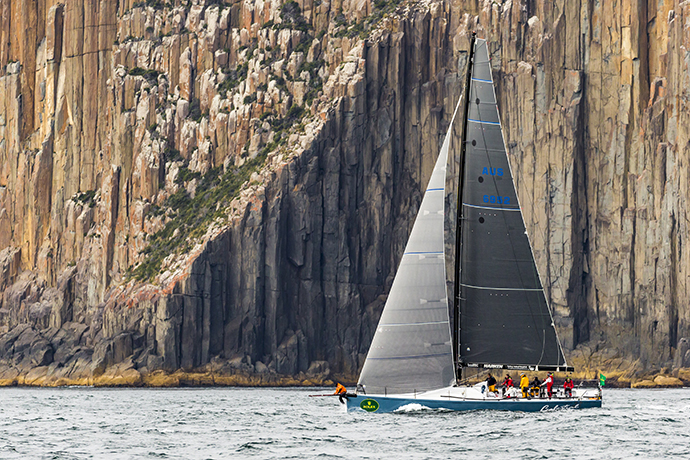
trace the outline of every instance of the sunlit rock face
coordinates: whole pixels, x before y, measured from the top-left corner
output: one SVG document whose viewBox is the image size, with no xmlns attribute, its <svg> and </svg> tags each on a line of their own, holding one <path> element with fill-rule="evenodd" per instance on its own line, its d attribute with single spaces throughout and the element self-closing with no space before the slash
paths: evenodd
<svg viewBox="0 0 690 460">
<path fill-rule="evenodd" d="M 269 384 L 354 379 L 364 359 L 424 189 L 462 89 L 470 31 L 488 40 L 506 142 L 535 256 L 567 354 L 583 369 L 608 368 L 632 382 L 648 371 L 688 367 L 679 340 L 690 336 L 688 218 L 688 185 L 690 7 L 684 2 L 638 3 L 526 1 L 314 2 L 123 1 L 0 2 L 0 382 L 35 384 L 139 384 L 180 381 L 159 372 L 198 371 L 210 382 Z M 458 150 L 460 123 L 451 146 Z M 449 200 L 454 196 L 455 182 L 449 179 Z"/>
</svg>

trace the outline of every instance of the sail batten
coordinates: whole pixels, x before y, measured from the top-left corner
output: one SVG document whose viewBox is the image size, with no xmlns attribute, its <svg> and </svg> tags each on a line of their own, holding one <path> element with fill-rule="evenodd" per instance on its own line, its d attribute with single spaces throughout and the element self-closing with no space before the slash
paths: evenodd
<svg viewBox="0 0 690 460">
<path fill-rule="evenodd" d="M 387 327 L 408 326 L 417 326 L 430 325 L 445 324 L 448 322 L 444 321 L 436 321 L 434 322 L 425 322 L 403 323 L 394 323 L 380 324 L 379 327 Z"/>
<path fill-rule="evenodd" d="M 501 291 L 501 290 L 506 291 L 539 291 L 543 292 L 543 289 L 539 288 L 522 288 L 500 287 L 482 286 L 466 284 L 464 282 L 459 284 L 463 287 L 474 289 L 496 290 Z"/>
<path fill-rule="evenodd" d="M 491 210 L 506 211 L 521 211 L 520 208 L 498 207 L 494 207 L 475 205 L 467 203 L 463 203 L 463 206 L 474 208 Z"/>
<path fill-rule="evenodd" d="M 416 359 L 420 359 L 434 357 L 438 357 L 445 356 L 445 354 L 443 353 L 439 353 L 437 354 L 433 354 L 414 356 L 410 356 L 388 357 L 372 357 L 367 359 L 376 360 L 394 360 L 409 359 L 411 360 Z"/>
<path fill-rule="evenodd" d="M 488 121 L 476 120 L 472 119 L 468 119 L 469 122 L 474 123 L 491 125 L 500 126 L 500 123 L 498 122 Z"/>
</svg>

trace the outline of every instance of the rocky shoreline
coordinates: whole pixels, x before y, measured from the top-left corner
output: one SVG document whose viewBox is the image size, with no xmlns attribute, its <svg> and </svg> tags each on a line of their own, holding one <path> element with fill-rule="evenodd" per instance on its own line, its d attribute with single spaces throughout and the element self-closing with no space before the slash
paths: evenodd
<svg viewBox="0 0 690 460">
<path fill-rule="evenodd" d="M 104 387 L 139 387 L 162 388 L 185 387 L 208 387 L 212 386 L 231 387 L 313 387 L 334 386 L 336 380 L 353 387 L 357 379 L 345 376 L 335 376 L 328 378 L 323 376 L 302 374 L 295 376 L 283 375 L 272 373 L 238 373 L 216 372 L 207 370 L 189 371 L 178 370 L 174 372 L 159 370 L 151 372 L 141 372 L 134 368 L 118 364 L 99 376 L 61 377 L 50 375 L 47 367 L 37 367 L 25 372 L 15 368 L 3 367 L 0 371 L 0 387 L 24 386 L 29 387 L 58 387 L 81 386 Z"/>
<path fill-rule="evenodd" d="M 325 387 L 334 386 L 337 381 L 351 388 L 356 385 L 357 377 L 349 375 L 313 374 L 302 373 L 294 376 L 274 373 L 230 372 L 223 370 L 200 369 L 189 371 L 178 370 L 173 372 L 158 370 L 151 372 L 137 370 L 129 363 L 121 363 L 110 368 L 101 375 L 85 375 L 78 377 L 58 377 L 51 374 L 48 366 L 37 367 L 27 370 L 21 370 L 15 367 L 5 366 L 0 367 L 0 387 L 60 387 L 79 386 L 102 387 L 137 387 L 160 388 L 199 387 Z M 682 368 L 671 371 L 667 368 L 630 378 L 613 369 L 602 369 L 601 373 L 607 376 L 605 388 L 675 388 L 690 387 L 690 368 Z M 586 381 L 595 382 L 599 372 L 586 371 L 570 374 L 575 382 Z M 566 374 L 555 374 L 556 380 L 562 380 Z M 483 379 L 480 377 L 469 379 L 470 384 Z M 547 373 L 539 373 L 539 378 L 544 378 Z"/>
</svg>

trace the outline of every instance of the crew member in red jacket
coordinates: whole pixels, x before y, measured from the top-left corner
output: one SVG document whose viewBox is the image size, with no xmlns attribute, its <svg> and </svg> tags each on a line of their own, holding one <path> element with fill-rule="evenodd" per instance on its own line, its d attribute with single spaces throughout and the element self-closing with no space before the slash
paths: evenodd
<svg viewBox="0 0 690 460">
<path fill-rule="evenodd" d="M 506 375 L 502 384 L 502 396 L 505 398 L 507 390 L 513 387 L 513 381 L 510 375 L 508 375 L 510 374 Z"/>
<path fill-rule="evenodd" d="M 572 379 L 568 376 L 565 380 L 563 387 L 564 387 L 564 390 L 566 397 L 572 397 L 572 392 L 574 385 Z"/>
<path fill-rule="evenodd" d="M 548 398 L 551 399 L 552 395 L 553 378 L 553 374 L 551 372 L 541 385 L 542 386 L 546 386 L 547 394 L 548 394 Z"/>
</svg>

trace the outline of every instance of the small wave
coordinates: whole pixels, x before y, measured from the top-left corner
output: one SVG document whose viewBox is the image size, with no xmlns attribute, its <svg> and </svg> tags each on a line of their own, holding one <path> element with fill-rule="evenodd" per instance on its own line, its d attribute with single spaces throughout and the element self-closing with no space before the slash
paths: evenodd
<svg viewBox="0 0 690 460">
<path fill-rule="evenodd" d="M 409 412 L 415 412 L 428 410 L 432 410 L 432 409 L 426 406 L 416 403 L 411 403 L 400 407 L 393 412 L 400 412 L 404 413 Z"/>
<path fill-rule="evenodd" d="M 504 430 L 495 430 L 493 431 L 488 431 L 477 433 L 476 437 L 481 438 L 498 439 L 502 438 L 506 434 Z"/>
<path fill-rule="evenodd" d="M 305 437 L 301 437 L 300 440 L 303 441 L 323 442 L 330 443 L 338 442 L 338 440 L 333 438 L 319 438 Z"/>
<path fill-rule="evenodd" d="M 575 406 L 560 406 L 548 407 L 548 405 L 544 405 L 540 410 L 540 412 L 565 412 L 572 411 L 579 408 L 579 405 Z"/>
<path fill-rule="evenodd" d="M 245 451 L 248 450 L 258 450 L 259 448 L 253 445 L 253 443 L 249 442 L 251 443 L 246 443 L 240 446 L 237 450 L 239 452 Z"/>
<path fill-rule="evenodd" d="M 261 446 L 275 444 L 275 441 L 271 439 L 262 439 L 258 441 L 251 441 L 241 445 L 237 450 L 240 451 L 256 449 L 261 449 L 260 445 Z"/>
</svg>

